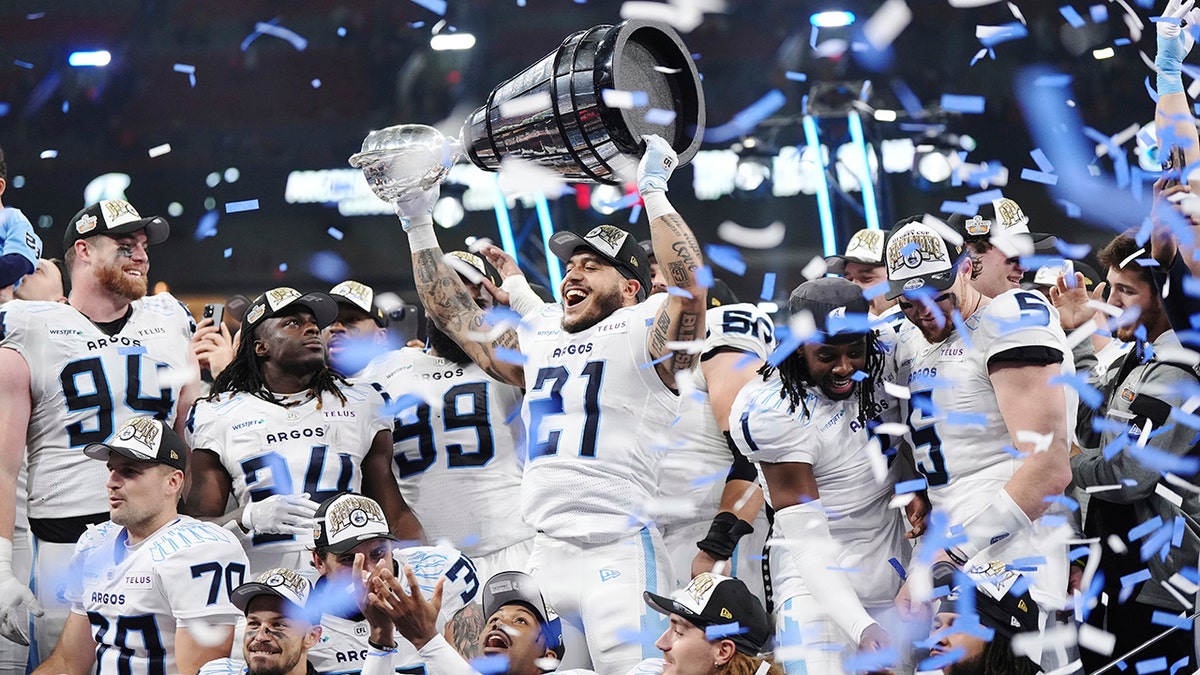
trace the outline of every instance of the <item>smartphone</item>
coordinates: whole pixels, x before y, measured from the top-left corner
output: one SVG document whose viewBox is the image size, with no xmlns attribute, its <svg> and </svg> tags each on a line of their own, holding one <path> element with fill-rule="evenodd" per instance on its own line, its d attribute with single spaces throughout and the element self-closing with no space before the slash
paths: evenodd
<svg viewBox="0 0 1200 675">
<path fill-rule="evenodd" d="M 224 309 L 224 305 L 220 303 L 211 303 L 205 305 L 203 311 L 203 318 L 212 318 L 214 326 L 219 328 L 223 321 Z"/>
</svg>

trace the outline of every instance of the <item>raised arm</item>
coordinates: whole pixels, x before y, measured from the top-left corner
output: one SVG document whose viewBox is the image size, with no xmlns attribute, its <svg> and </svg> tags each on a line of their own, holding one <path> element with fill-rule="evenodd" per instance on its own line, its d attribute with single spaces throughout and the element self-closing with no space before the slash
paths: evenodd
<svg viewBox="0 0 1200 675">
<path fill-rule="evenodd" d="M 516 386 L 524 387 L 524 375 L 522 366 L 497 358 L 497 349 L 519 350 L 516 330 L 510 329 L 490 340 L 476 341 L 479 336 L 491 330 L 482 311 L 475 303 L 456 271 L 443 261 L 444 256 L 433 229 L 432 210 L 440 192 L 438 186 L 411 199 L 393 202 L 393 206 L 408 237 L 412 254 L 414 281 L 426 311 L 440 329 L 453 339 L 478 366 L 494 378 Z"/>
<path fill-rule="evenodd" d="M 650 222 L 651 238 L 656 260 L 664 272 L 669 286 L 686 292 L 681 294 L 671 293 L 658 312 L 648 340 L 648 349 L 654 360 L 671 355 L 655 366 L 659 377 L 669 387 L 675 388 L 675 372 L 692 368 L 696 359 L 693 354 L 669 349 L 667 345 L 672 342 L 688 342 L 703 339 L 707 289 L 699 284 L 697 272 L 703 263 L 701 251 L 691 230 L 667 199 L 667 182 L 678 162 L 676 154 L 667 142 L 657 135 L 644 136 L 647 146 L 638 168 L 638 185 Z"/>
</svg>

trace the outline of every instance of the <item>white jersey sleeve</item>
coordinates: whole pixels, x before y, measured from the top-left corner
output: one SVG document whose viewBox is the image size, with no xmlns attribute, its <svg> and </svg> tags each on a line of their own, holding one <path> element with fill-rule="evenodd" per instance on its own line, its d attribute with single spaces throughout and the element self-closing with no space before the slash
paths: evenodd
<svg viewBox="0 0 1200 675">
<path fill-rule="evenodd" d="M 427 599 L 432 596 L 439 579 L 446 579 L 443 583 L 442 606 L 437 619 L 437 631 L 442 634 L 447 623 L 462 609 L 471 603 L 482 599 L 479 595 L 481 584 L 473 562 L 459 550 L 448 546 L 423 546 L 398 549 L 393 554 L 402 579 L 405 564 L 412 567 L 418 584 Z"/>
<path fill-rule="evenodd" d="M 248 669 L 246 664 L 242 661 L 229 658 L 224 658 L 208 662 L 202 666 L 197 675 L 244 675 Z"/>
<path fill-rule="evenodd" d="M 985 363 L 991 364 L 994 357 L 1003 353 L 1033 348 L 1038 357 L 1051 356 L 1056 352 L 1059 361 L 1070 356 L 1060 324 L 1058 311 L 1040 295 L 1029 291 L 1013 290 L 997 296 L 985 309 L 979 329 L 972 336 L 973 348 L 981 350 L 985 356 Z"/>
</svg>

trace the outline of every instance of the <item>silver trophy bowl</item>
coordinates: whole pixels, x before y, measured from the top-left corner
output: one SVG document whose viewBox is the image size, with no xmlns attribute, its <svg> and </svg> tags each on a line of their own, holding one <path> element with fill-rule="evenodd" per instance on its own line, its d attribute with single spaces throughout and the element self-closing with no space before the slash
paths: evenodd
<svg viewBox="0 0 1200 675">
<path fill-rule="evenodd" d="M 349 157 L 349 165 L 361 169 L 372 191 L 381 199 L 389 203 L 414 197 L 441 183 L 462 154 L 460 142 L 456 139 L 448 139 L 434 127 L 417 124 L 405 124 L 372 131 L 364 140 L 361 151 Z"/>
</svg>

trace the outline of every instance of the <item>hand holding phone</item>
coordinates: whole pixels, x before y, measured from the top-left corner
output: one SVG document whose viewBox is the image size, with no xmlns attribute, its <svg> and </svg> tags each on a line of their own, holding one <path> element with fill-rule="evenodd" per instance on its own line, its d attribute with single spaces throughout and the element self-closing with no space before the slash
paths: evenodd
<svg viewBox="0 0 1200 675">
<path fill-rule="evenodd" d="M 203 318 L 211 318 L 215 327 L 219 328 L 223 321 L 224 309 L 224 305 L 220 303 L 211 303 L 205 305 L 203 311 Z"/>
</svg>

